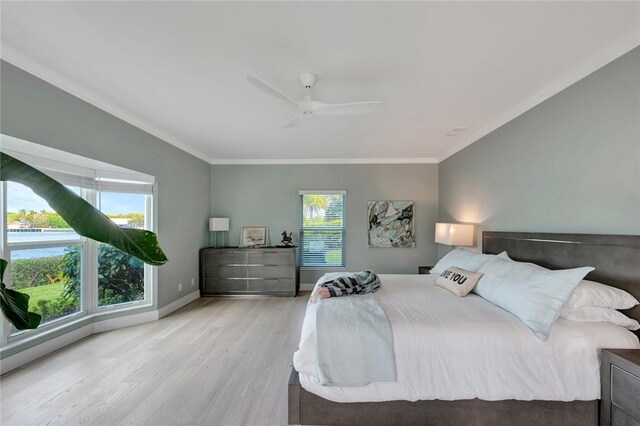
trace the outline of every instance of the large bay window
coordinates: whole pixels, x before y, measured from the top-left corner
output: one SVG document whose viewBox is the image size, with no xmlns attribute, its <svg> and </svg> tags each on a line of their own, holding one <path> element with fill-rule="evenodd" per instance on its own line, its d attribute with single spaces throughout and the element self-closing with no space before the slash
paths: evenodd
<svg viewBox="0 0 640 426">
<path fill-rule="evenodd" d="M 60 326 L 83 316 L 119 309 L 151 304 L 152 268 L 136 258 L 128 255 L 110 245 L 96 242 L 78 235 L 46 202 L 27 187 L 16 182 L 1 182 L 0 191 L 2 232 L 1 257 L 10 263 L 5 274 L 5 284 L 30 296 L 30 310 L 43 316 L 38 330 L 17 331 L 4 318 L 1 332 L 2 344 Z M 55 160 L 34 155 L 23 150 L 14 151 L 3 147 L 3 151 L 41 170 L 65 185 L 101 211 L 120 227 L 154 230 L 152 213 L 154 184 L 154 177 L 69 154 L 69 162 L 64 162 L 65 154 L 58 151 Z M 85 159 L 87 167 L 79 166 Z M 33 145 L 25 142 L 25 148 Z"/>
</svg>

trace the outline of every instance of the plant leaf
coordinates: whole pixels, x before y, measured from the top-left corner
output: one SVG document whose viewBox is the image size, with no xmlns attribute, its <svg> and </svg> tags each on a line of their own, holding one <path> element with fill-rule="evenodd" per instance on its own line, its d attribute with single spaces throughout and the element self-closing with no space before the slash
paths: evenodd
<svg viewBox="0 0 640 426">
<path fill-rule="evenodd" d="M 0 283 L 0 307 L 4 315 L 18 330 L 31 329 L 37 328 L 43 318 L 39 314 L 28 312 L 28 307 L 29 295 L 7 288 L 4 283 Z M 6 264 L 6 261 L 2 260 L 5 264 Z"/>
<path fill-rule="evenodd" d="M 78 234 L 97 241 L 110 244 L 126 253 L 152 265 L 161 265 L 169 261 L 159 245 L 156 234 L 150 231 L 138 229 L 124 229 L 119 227 L 105 215 L 75 193 L 44 173 L 5 153 L 0 152 L 0 180 L 7 180 L 17 182 L 27 186 L 46 201 Z"/>
<path fill-rule="evenodd" d="M 0 282 L 4 281 L 3 280 L 5 270 L 8 263 L 5 259 L 0 259 Z"/>
</svg>

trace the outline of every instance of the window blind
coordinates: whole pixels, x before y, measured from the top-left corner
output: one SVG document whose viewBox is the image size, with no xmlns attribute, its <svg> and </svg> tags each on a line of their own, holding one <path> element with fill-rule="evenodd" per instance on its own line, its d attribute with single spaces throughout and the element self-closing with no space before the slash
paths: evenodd
<svg viewBox="0 0 640 426">
<path fill-rule="evenodd" d="M 345 191 L 328 191 L 324 192 L 300 191 L 302 200 L 300 240 L 301 266 L 332 267 L 345 267 L 344 244 L 345 221 L 344 206 Z"/>
<path fill-rule="evenodd" d="M 133 171 L 109 170 L 102 170 L 35 156 L 21 152 L 5 149 L 6 153 L 36 168 L 64 185 L 106 192 L 131 193 L 145 194 L 149 195 L 153 194 L 153 186 L 156 180 L 153 176 Z"/>
</svg>

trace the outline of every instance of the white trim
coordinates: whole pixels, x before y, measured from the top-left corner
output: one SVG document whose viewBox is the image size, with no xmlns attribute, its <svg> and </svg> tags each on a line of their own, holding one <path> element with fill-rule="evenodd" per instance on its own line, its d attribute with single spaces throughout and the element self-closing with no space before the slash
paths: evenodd
<svg viewBox="0 0 640 426">
<path fill-rule="evenodd" d="M 128 110 L 112 103 L 58 73 L 49 67 L 31 58 L 14 48 L 2 43 L 0 47 L 0 53 L 3 60 L 31 74 L 116 117 L 204 161 L 209 162 L 209 157 L 176 137 L 164 131 Z"/>
<path fill-rule="evenodd" d="M 199 298 L 200 298 L 200 291 L 196 290 L 186 295 L 181 298 L 176 300 L 161 308 L 157 310 L 158 319 L 162 318 L 177 310 Z"/>
<path fill-rule="evenodd" d="M 300 290 L 303 291 L 310 291 L 314 289 L 315 284 L 309 283 L 301 283 L 300 286 Z"/>
<path fill-rule="evenodd" d="M 640 45 L 640 28 L 620 40 L 611 44 L 608 48 L 590 58 L 556 80 L 539 93 L 528 99 L 508 109 L 485 126 L 469 134 L 466 138 L 462 138 L 460 143 L 455 144 L 441 156 L 437 159 L 439 163 L 456 153 L 538 105 L 601 68 L 617 59 Z"/>
<path fill-rule="evenodd" d="M 299 195 L 343 195 L 343 196 L 347 194 L 347 190 L 299 190 Z"/>
<path fill-rule="evenodd" d="M 94 320 L 92 334 L 98 333 L 140 324 L 153 321 L 158 319 L 157 311 L 151 311 L 133 314 L 103 320 L 99 320 L 100 315 L 96 315 Z"/>
<path fill-rule="evenodd" d="M 213 165 L 312 165 L 316 164 L 320 165 L 333 164 L 438 164 L 438 158 L 430 158 L 410 157 L 408 158 L 337 158 L 315 159 L 212 159 L 208 162 Z"/>
<path fill-rule="evenodd" d="M 106 319 L 101 321 L 99 317 L 111 314 L 114 312 L 97 314 L 86 316 L 68 325 L 80 322 L 89 321 L 89 323 L 77 329 L 73 330 L 2 359 L 0 363 L 0 375 L 15 369 L 93 334 L 140 324 L 157 320 L 166 316 L 200 297 L 199 291 L 195 291 L 159 309 Z M 55 333 L 58 329 L 52 329 L 42 334 L 10 344 L 2 348 L 3 351 L 21 345 L 50 333 Z"/>
</svg>

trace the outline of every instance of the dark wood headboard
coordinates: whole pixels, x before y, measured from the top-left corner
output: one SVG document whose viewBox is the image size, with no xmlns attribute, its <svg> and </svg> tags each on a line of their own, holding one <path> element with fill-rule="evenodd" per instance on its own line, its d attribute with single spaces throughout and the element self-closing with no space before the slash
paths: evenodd
<svg viewBox="0 0 640 426">
<path fill-rule="evenodd" d="M 531 262 L 550 269 L 562 269 L 586 266 L 597 268 L 587 275 L 587 279 L 626 290 L 640 301 L 640 235 L 612 235 L 514 232 L 486 232 L 482 233 L 482 253 L 495 254 L 506 251 L 513 260 Z M 623 312 L 630 317 L 640 321 L 640 305 Z"/>
</svg>

